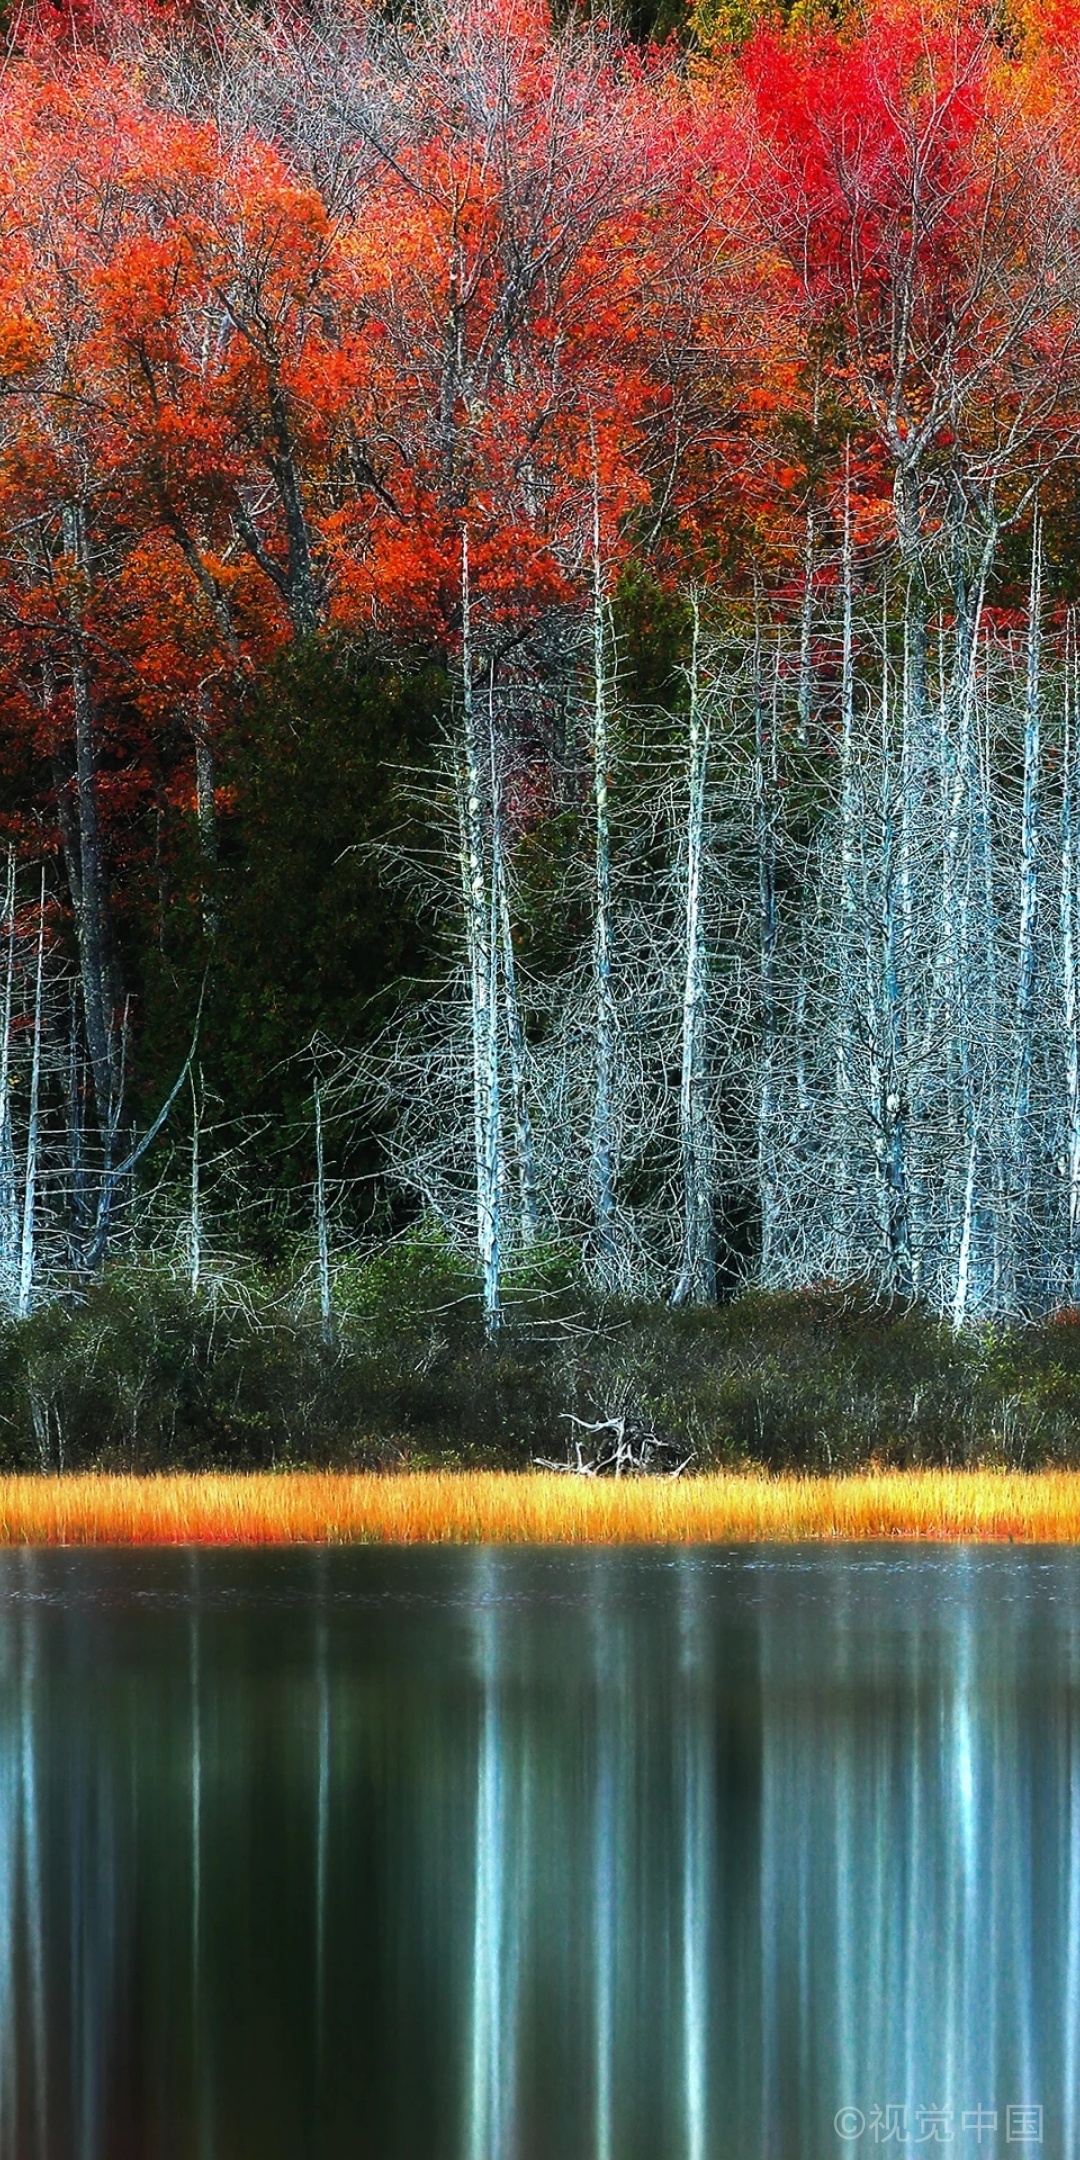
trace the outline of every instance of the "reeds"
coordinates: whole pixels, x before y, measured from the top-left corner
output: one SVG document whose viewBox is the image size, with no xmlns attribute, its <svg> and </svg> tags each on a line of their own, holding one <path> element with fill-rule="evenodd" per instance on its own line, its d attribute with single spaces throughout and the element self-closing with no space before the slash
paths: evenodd
<svg viewBox="0 0 1080 2160">
<path fill-rule="evenodd" d="M 1080 1540 L 1080 1472 L 878 1472 L 833 1478 L 722 1473 L 673 1481 L 659 1478 L 603 1480 L 554 1474 L 463 1472 L 126 1476 L 92 1473 L 63 1477 L 12 1476 L 0 1479 L 0 1543 L 48 1545 L 371 1543 L 643 1543 L 914 1539 L 1067 1542 Z"/>
</svg>

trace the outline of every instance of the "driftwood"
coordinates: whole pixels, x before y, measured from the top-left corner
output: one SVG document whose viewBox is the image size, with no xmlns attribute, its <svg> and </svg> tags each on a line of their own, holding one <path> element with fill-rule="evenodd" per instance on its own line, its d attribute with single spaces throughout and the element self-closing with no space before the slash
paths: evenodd
<svg viewBox="0 0 1080 2160">
<path fill-rule="evenodd" d="M 677 1454 L 676 1445 L 624 1414 L 589 1421 L 570 1413 L 563 1413 L 565 1419 L 573 1428 L 566 1460 L 533 1457 L 535 1467 L 567 1474 L 586 1476 L 661 1475 L 672 1478 L 680 1477 L 693 1462 L 693 1453 L 674 1463 L 664 1459 Z M 595 1443 L 590 1451 L 586 1442 L 590 1436 Z"/>
</svg>

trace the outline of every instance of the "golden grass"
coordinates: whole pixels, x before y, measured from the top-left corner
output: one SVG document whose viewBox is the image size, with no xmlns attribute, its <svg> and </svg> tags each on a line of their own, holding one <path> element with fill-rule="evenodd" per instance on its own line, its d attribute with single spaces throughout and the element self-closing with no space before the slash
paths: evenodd
<svg viewBox="0 0 1080 2160">
<path fill-rule="evenodd" d="M 909 1539 L 1080 1542 L 1080 1473 L 964 1472 L 873 1472 L 829 1479 L 725 1473 L 669 1481 L 664 1479 L 592 1480 L 552 1474 L 466 1473 L 197 1475 L 148 1477 L 98 1474 L 0 1478 L 0 1544 L 72 1545 L 106 1544 L 474 1543 L 585 1544 Z"/>
</svg>

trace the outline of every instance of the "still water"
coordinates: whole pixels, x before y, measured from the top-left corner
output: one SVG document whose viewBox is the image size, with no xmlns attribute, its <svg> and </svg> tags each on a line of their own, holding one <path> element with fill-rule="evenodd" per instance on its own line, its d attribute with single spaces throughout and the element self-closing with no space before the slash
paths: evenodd
<svg viewBox="0 0 1080 2160">
<path fill-rule="evenodd" d="M 1080 1553 L 866 1549 L 631 1553 L 460 1551 L 0 1554 L 0 2155 L 3 2160 L 657 2160 L 812 2160 L 903 2145 L 963 2153 L 1080 2154 Z"/>
</svg>

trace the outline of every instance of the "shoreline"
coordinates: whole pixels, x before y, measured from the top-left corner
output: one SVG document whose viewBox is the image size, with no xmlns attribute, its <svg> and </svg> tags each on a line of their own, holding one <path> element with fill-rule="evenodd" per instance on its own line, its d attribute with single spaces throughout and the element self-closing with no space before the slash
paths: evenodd
<svg viewBox="0 0 1080 2160">
<path fill-rule="evenodd" d="M 0 1546 L 385 1544 L 715 1544 L 891 1541 L 1080 1543 L 1080 1471 L 963 1470 L 881 1471 L 831 1477 L 720 1471 L 676 1480 L 645 1476 L 614 1480 L 539 1472 L 460 1471 L 330 1472 L 284 1470 L 266 1473 L 115 1474 L 98 1472 L 0 1476 Z"/>
</svg>

